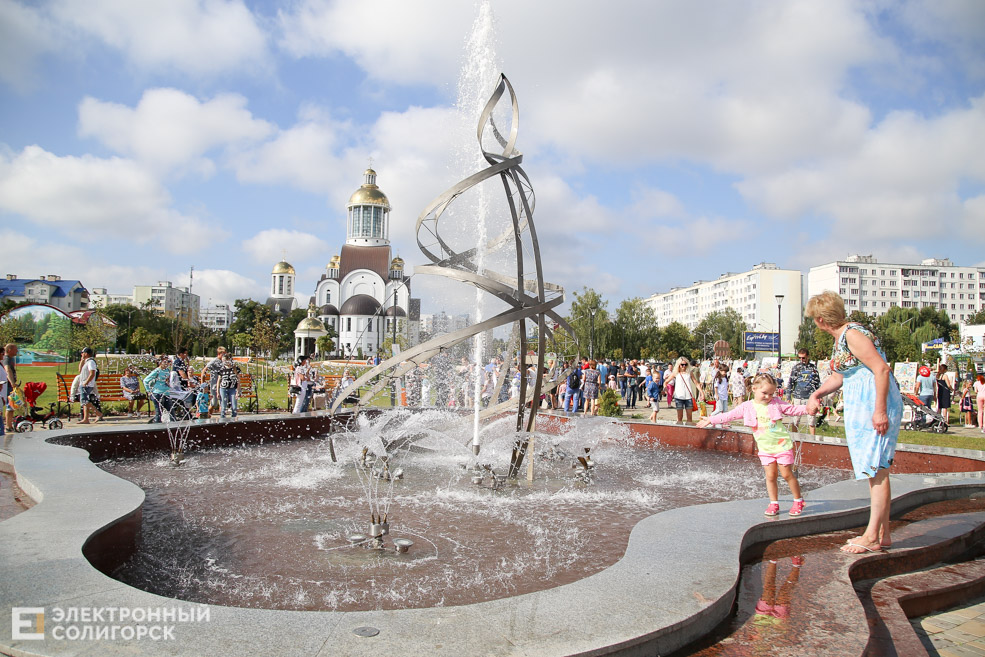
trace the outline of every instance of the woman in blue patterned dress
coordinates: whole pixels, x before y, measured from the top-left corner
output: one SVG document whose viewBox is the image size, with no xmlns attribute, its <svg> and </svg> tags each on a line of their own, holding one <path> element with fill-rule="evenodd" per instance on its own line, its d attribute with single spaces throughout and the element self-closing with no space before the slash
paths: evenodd
<svg viewBox="0 0 985 657">
<path fill-rule="evenodd" d="M 816 412 L 820 406 L 820 399 L 838 389 L 843 388 L 845 433 L 856 479 L 869 479 L 871 504 L 869 522 L 863 534 L 841 547 L 842 551 L 854 554 L 880 551 L 890 546 L 890 514 L 891 492 L 888 470 L 893 461 L 902 415 L 902 403 L 899 389 L 875 337 L 861 325 L 847 321 L 844 300 L 836 293 L 830 291 L 811 297 L 806 307 L 805 316 L 813 318 L 816 326 L 834 338 L 831 366 L 831 375 L 809 399 L 808 412 Z"/>
</svg>

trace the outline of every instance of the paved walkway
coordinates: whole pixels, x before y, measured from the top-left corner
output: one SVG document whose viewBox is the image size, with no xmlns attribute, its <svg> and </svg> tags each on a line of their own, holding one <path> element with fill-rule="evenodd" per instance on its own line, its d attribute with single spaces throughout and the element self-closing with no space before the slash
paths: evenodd
<svg viewBox="0 0 985 657">
<path fill-rule="evenodd" d="M 944 613 L 931 615 L 911 620 L 914 628 L 932 654 L 934 648 L 940 657 L 985 657 L 985 600 L 978 599 L 977 603 L 954 609 Z"/>
</svg>

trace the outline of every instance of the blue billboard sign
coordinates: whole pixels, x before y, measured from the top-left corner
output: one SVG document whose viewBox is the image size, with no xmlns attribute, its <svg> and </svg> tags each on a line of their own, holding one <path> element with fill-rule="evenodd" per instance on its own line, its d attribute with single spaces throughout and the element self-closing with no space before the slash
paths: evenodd
<svg viewBox="0 0 985 657">
<path fill-rule="evenodd" d="M 743 334 L 744 351 L 749 352 L 776 352 L 779 348 L 779 334 L 775 332 L 747 332 Z"/>
</svg>

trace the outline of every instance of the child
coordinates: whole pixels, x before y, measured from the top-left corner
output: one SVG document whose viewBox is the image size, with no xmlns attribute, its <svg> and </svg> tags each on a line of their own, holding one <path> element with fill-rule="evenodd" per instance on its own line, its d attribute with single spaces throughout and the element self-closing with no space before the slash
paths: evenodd
<svg viewBox="0 0 985 657">
<path fill-rule="evenodd" d="M 972 379 L 967 379 L 963 384 L 960 394 L 959 409 L 966 414 L 964 428 L 974 428 L 972 418 L 974 407 L 974 397 L 972 385 Z"/>
<path fill-rule="evenodd" d="M 197 419 L 205 419 L 209 418 L 209 403 L 210 401 L 209 388 L 204 385 L 200 387 L 196 397 L 197 413 Z"/>
<path fill-rule="evenodd" d="M 728 407 L 729 385 L 729 380 L 728 367 L 724 364 L 719 366 L 713 382 L 716 402 L 715 413 L 722 413 L 726 411 Z"/>
<path fill-rule="evenodd" d="M 617 384 L 615 375 L 609 375 L 608 378 L 607 388 L 610 390 L 617 391 L 619 390 L 618 384 Z"/>
<path fill-rule="evenodd" d="M 807 414 L 807 407 L 803 405 L 792 405 L 775 397 L 777 386 L 773 375 L 762 373 L 753 378 L 752 385 L 753 400 L 742 403 L 729 412 L 717 414 L 701 420 L 697 426 L 702 428 L 712 424 L 724 424 L 741 418 L 745 426 L 752 427 L 760 458 L 764 468 L 770 502 L 765 512 L 766 516 L 777 516 L 779 512 L 777 477 L 778 470 L 787 483 L 795 499 L 789 513 L 792 517 L 800 515 L 805 507 L 798 480 L 791 467 L 794 462 L 793 442 L 781 419 L 784 415 L 794 416 Z"/>
</svg>

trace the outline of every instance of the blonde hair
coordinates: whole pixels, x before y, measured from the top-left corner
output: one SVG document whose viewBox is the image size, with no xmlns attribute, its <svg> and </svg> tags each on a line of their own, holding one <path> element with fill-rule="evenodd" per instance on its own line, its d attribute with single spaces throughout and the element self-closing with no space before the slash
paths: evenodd
<svg viewBox="0 0 985 657">
<path fill-rule="evenodd" d="M 760 387 L 764 384 L 770 385 L 776 388 L 777 384 L 775 379 L 771 374 L 763 372 L 756 375 L 753 379 L 751 385 L 752 388 Z"/>
<path fill-rule="evenodd" d="M 675 363 L 675 370 L 680 368 L 681 365 L 685 365 L 690 371 L 690 363 L 687 358 L 682 356 L 683 357 L 679 357 Z"/>
<path fill-rule="evenodd" d="M 847 322 L 844 298 L 832 291 L 826 291 L 809 298 L 804 313 L 807 318 L 821 318 L 826 325 L 835 328 L 842 326 Z"/>
</svg>

